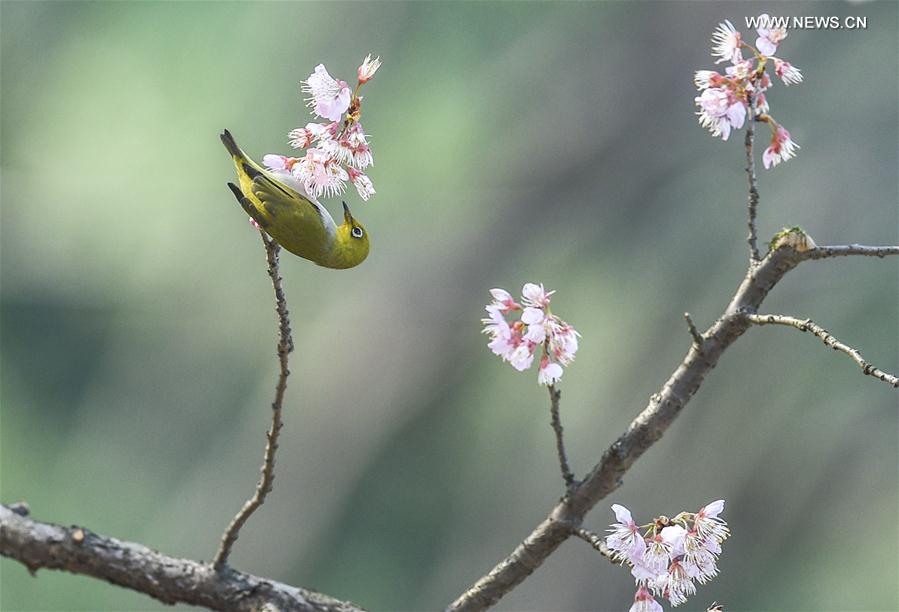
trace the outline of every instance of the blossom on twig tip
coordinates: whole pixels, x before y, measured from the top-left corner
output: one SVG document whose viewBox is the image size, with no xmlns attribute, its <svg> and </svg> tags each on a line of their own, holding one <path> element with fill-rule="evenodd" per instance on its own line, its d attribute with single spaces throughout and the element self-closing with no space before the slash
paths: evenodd
<svg viewBox="0 0 899 612">
<path fill-rule="evenodd" d="M 661 516 L 644 525 L 638 525 L 627 508 L 618 504 L 611 506 L 618 522 L 611 524 L 606 540 L 606 546 L 614 552 L 614 559 L 628 565 L 639 587 L 632 610 L 662 610 L 653 597 L 667 598 L 673 606 L 680 605 L 696 592 L 694 580 L 703 585 L 718 574 L 717 559 L 721 552 L 721 544 L 730 534 L 725 521 L 719 517 L 724 508 L 724 500 L 717 500 L 705 506 L 695 513 L 682 512 L 673 519 Z"/>
<path fill-rule="evenodd" d="M 357 75 L 359 83 L 363 84 L 370 80 L 381 65 L 380 58 L 376 57 L 373 61 L 370 54 L 368 54 L 362 64 L 357 68 Z"/>
<path fill-rule="evenodd" d="M 766 71 L 769 61 L 774 62 L 774 72 L 787 86 L 802 82 L 802 72 L 787 61 L 771 56 L 788 33 L 782 28 L 758 28 L 759 37 L 754 48 L 744 42 L 742 34 L 728 21 L 719 24 L 712 37 L 712 56 L 717 58 L 716 63 L 728 61 L 732 64 L 725 68 L 724 74 L 711 70 L 699 70 L 694 72 L 693 81 L 700 94 L 694 98 L 699 123 L 714 136 L 727 141 L 733 129 L 743 128 L 747 114 L 767 122 L 772 128 L 775 139 L 762 157 L 765 168 L 770 168 L 793 157 L 798 147 L 790 138 L 788 132 L 771 117 L 769 101 L 765 93 L 772 85 L 771 78 Z M 756 21 L 761 25 L 772 25 L 772 20 L 764 13 Z M 752 50 L 753 56 L 744 60 L 742 53 L 743 48 Z"/>
<path fill-rule="evenodd" d="M 542 385 L 553 385 L 561 379 L 564 367 L 572 362 L 579 345 L 579 333 L 570 325 L 549 311 L 552 291 L 547 292 L 542 285 L 528 283 L 523 286 L 521 303 L 515 301 L 509 292 L 498 288 L 490 290 L 493 301 L 485 307 L 489 317 L 481 320 L 485 326 L 482 331 L 490 337 L 488 348 L 518 371 L 523 371 L 530 368 L 535 358 L 537 349 L 542 346 L 542 355 L 539 361 L 538 374 L 538 383 Z M 519 312 L 517 320 L 507 321 L 506 316 Z"/>
<path fill-rule="evenodd" d="M 293 129 L 288 134 L 288 142 L 292 148 L 306 151 L 303 156 L 296 158 L 270 154 L 263 158 L 265 165 L 275 172 L 283 172 L 300 183 L 309 197 L 334 196 L 344 193 L 348 182 L 352 183 L 362 200 L 368 200 L 376 191 L 370 178 L 362 171 L 373 164 L 373 155 L 361 123 L 361 97 L 357 96 L 359 88 L 371 78 L 381 65 L 379 58 L 372 60 L 370 53 L 356 71 L 360 81 L 355 91 L 351 90 L 346 82 L 332 77 L 323 64 L 319 64 L 311 75 L 303 82 L 302 91 L 311 95 L 306 101 L 313 113 L 328 121 L 307 123 L 305 127 Z"/>
</svg>

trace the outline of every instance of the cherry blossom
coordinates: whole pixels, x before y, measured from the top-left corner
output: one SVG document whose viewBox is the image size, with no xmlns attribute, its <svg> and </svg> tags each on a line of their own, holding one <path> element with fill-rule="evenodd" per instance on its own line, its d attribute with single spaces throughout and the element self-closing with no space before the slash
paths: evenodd
<svg viewBox="0 0 899 612">
<path fill-rule="evenodd" d="M 655 599 L 650 591 L 646 587 L 641 585 L 638 589 L 635 595 L 633 604 L 629 610 L 629 612 L 663 612 L 662 606 Z"/>
<path fill-rule="evenodd" d="M 614 504 L 610 507 L 615 514 L 618 522 L 610 526 L 610 534 L 606 539 L 607 546 L 612 550 L 622 554 L 624 558 L 631 559 L 635 558 L 642 561 L 646 547 L 646 543 L 640 532 L 640 528 L 635 523 L 629 510 L 625 506 Z"/>
<path fill-rule="evenodd" d="M 485 326 L 482 331 L 490 337 L 488 348 L 520 372 L 531 366 L 538 350 L 542 349 L 538 370 L 538 383 L 542 385 L 553 385 L 561 379 L 563 367 L 571 364 L 579 347 L 579 333 L 570 325 L 551 312 L 550 303 L 554 291 L 546 291 L 542 285 L 528 283 L 523 286 L 521 303 L 516 302 L 505 289 L 491 289 L 492 303 L 485 306 L 489 316 L 482 320 Z M 507 321 L 506 315 L 517 314 L 517 320 Z M 354 174 L 351 166 L 350 175 Z"/>
<path fill-rule="evenodd" d="M 628 565 L 639 588 L 634 603 L 638 610 L 660 610 L 654 597 L 666 598 L 674 606 L 680 605 L 696 592 L 695 580 L 703 585 L 718 575 L 717 559 L 721 552 L 721 543 L 730 535 L 726 523 L 720 516 L 724 508 L 724 500 L 717 500 L 705 506 L 695 513 L 681 512 L 672 519 L 661 516 L 644 525 L 637 525 L 628 509 L 618 504 L 611 506 L 617 521 L 611 525 L 605 540 L 607 546 L 614 554 L 613 558 Z"/>
<path fill-rule="evenodd" d="M 719 58 L 716 63 L 727 61 L 735 63 L 743 59 L 741 51 L 742 39 L 741 35 L 727 19 L 724 23 L 720 23 L 712 37 L 712 50 L 711 55 Z"/>
<path fill-rule="evenodd" d="M 299 162 L 299 158 L 290 157 L 273 154 L 268 154 L 263 157 L 263 164 L 271 170 L 278 171 L 290 172 L 294 165 Z"/>
<path fill-rule="evenodd" d="M 510 293 L 503 289 L 498 288 L 490 289 L 490 293 L 494 300 L 494 305 L 499 308 L 500 308 L 502 313 L 505 314 L 514 310 L 520 310 L 521 306 L 515 301 Z"/>
<path fill-rule="evenodd" d="M 544 385 L 552 385 L 559 381 L 563 372 L 562 366 L 557 363 L 551 363 L 546 355 L 541 360 L 538 375 L 538 383 Z"/>
<path fill-rule="evenodd" d="M 656 588 L 660 591 L 662 596 L 668 599 L 674 607 L 686 602 L 689 596 L 695 594 L 696 588 L 685 566 L 681 561 L 674 560 L 667 569 L 667 573 L 663 574 L 657 579 Z"/>
<path fill-rule="evenodd" d="M 345 188 L 345 181 L 349 179 L 347 172 L 324 151 L 317 148 L 310 148 L 294 167 L 293 174 L 305 187 L 307 192 L 317 198 L 323 195 L 330 196 L 342 193 Z"/>
<path fill-rule="evenodd" d="M 363 84 L 370 80 L 381 65 L 380 58 L 376 57 L 373 61 L 370 54 L 368 54 L 362 64 L 358 67 L 357 71 L 358 83 Z"/>
<path fill-rule="evenodd" d="M 367 201 L 371 196 L 376 193 L 370 178 L 362 172 L 351 166 L 346 168 L 350 180 L 356 188 L 359 195 L 362 199 Z"/>
<path fill-rule="evenodd" d="M 777 126 L 774 130 L 770 145 L 765 150 L 763 154 L 763 163 L 765 168 L 769 168 L 774 166 L 795 156 L 796 152 L 800 147 L 793 141 L 789 132 L 781 126 Z"/>
<path fill-rule="evenodd" d="M 309 123 L 303 128 L 296 128 L 288 133 L 289 144 L 294 148 L 299 149 L 304 149 L 318 142 L 319 148 L 327 149 L 337 136 L 339 125 L 336 121 L 328 124 L 314 123 Z"/>
<path fill-rule="evenodd" d="M 800 70 L 788 62 L 777 58 L 771 58 L 774 60 L 775 68 L 775 74 L 782 79 L 785 85 L 789 86 L 800 83 L 802 82 L 803 78 Z"/>
<path fill-rule="evenodd" d="M 323 64 L 319 64 L 314 71 L 302 84 L 302 91 L 311 95 L 307 100 L 309 106 L 314 109 L 314 113 L 319 116 L 337 122 L 350 106 L 352 93 L 347 83 L 333 78 Z"/>
<path fill-rule="evenodd" d="M 787 86 L 802 82 L 802 72 L 790 63 L 772 55 L 788 33 L 782 28 L 758 28 L 759 37 L 754 47 L 745 43 L 742 35 L 729 20 L 719 24 L 712 37 L 712 56 L 717 58 L 716 63 L 729 61 L 731 65 L 724 68 L 724 74 L 711 70 L 696 70 L 692 81 L 701 94 L 694 98 L 699 123 L 714 136 L 726 141 L 734 129 L 742 129 L 748 114 L 756 121 L 768 123 L 775 138 L 763 155 L 764 168 L 770 168 L 794 156 L 799 147 L 790 139 L 789 134 L 771 115 L 769 99 L 765 92 L 772 86 L 772 80 L 768 73 L 769 61 L 773 63 L 774 72 Z M 771 21 L 768 15 L 758 17 L 758 24 L 770 25 Z M 753 56 L 743 59 L 742 49 L 749 49 Z"/>
<path fill-rule="evenodd" d="M 358 84 L 353 91 L 345 81 L 333 78 L 323 64 L 319 64 L 308 78 L 302 82 L 302 91 L 310 96 L 306 102 L 314 114 L 325 121 L 307 123 L 304 127 L 289 130 L 288 141 L 290 146 L 304 152 L 299 158 L 270 154 L 265 156 L 262 161 L 272 172 L 286 183 L 313 199 L 325 196 L 335 196 L 345 192 L 348 182 L 352 183 L 361 199 L 368 200 L 376 193 L 372 180 L 363 170 L 373 164 L 373 155 L 366 135 L 360 122 L 362 97 L 358 95 L 360 88 L 372 78 L 381 65 L 380 58 L 372 59 L 370 53 L 357 70 Z"/>
<path fill-rule="evenodd" d="M 746 107 L 744 103 L 736 99 L 731 92 L 723 88 L 708 88 L 695 100 L 702 110 L 698 113 L 700 124 L 704 127 L 708 128 L 714 136 L 719 136 L 726 141 L 729 137 L 732 128 L 742 128 L 746 115 Z"/>
<path fill-rule="evenodd" d="M 554 291 L 546 292 L 542 284 L 538 285 L 533 283 L 526 283 L 522 288 L 523 303 L 528 306 L 532 306 L 538 308 L 544 308 L 549 304 L 551 296 L 555 293 Z"/>
<path fill-rule="evenodd" d="M 719 499 L 704 506 L 696 513 L 694 521 L 697 532 L 704 537 L 710 537 L 721 542 L 729 536 L 729 531 L 727 527 L 726 522 L 719 518 L 720 513 L 724 511 L 725 500 Z"/>
<path fill-rule="evenodd" d="M 787 30 L 784 28 L 760 28 L 755 29 L 760 36 L 756 39 L 756 47 L 763 55 L 770 56 L 776 52 L 778 44 L 787 37 Z M 770 25 L 772 20 L 768 14 L 761 14 L 758 18 L 758 23 Z"/>
</svg>

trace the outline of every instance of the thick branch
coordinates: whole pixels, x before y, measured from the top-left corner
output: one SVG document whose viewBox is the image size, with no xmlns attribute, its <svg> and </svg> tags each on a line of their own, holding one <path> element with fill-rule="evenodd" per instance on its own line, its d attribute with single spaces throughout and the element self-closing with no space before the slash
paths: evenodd
<svg viewBox="0 0 899 612">
<path fill-rule="evenodd" d="M 167 604 L 184 603 L 218 610 L 255 611 L 264 609 L 312 612 L 362 610 L 351 603 L 337 600 L 322 594 L 232 570 L 216 571 L 210 564 L 167 556 L 138 544 L 101 536 L 79 527 L 67 527 L 32 520 L 0 504 L 0 554 L 23 563 L 32 573 L 42 568 L 60 570 L 96 578 L 143 593 Z"/>
<path fill-rule="evenodd" d="M 743 334 L 751 324 L 744 313 L 756 311 L 772 288 L 791 270 L 804 260 L 847 255 L 899 255 L 899 247 L 848 246 L 824 247 L 801 253 L 789 247 L 776 249 L 755 265 L 751 266 L 724 313 L 703 335 L 702 348 L 692 345 L 683 361 L 628 428 L 606 451 L 584 480 L 569 492 L 513 552 L 450 604 L 449 610 L 483 610 L 497 602 L 535 570 L 569 537 L 580 527 L 585 516 L 598 502 L 620 486 L 625 473 L 646 450 L 658 441 L 699 388 L 707 374 L 714 368 L 723 352 Z"/>
<path fill-rule="evenodd" d="M 553 384 L 548 387 L 551 404 L 551 425 L 554 431 L 556 439 L 557 452 L 562 476 L 566 484 L 566 488 L 569 489 L 575 485 L 575 478 L 569 466 L 566 452 L 564 444 L 563 431 L 560 418 L 559 405 L 560 403 L 561 391 L 556 389 Z"/>
<path fill-rule="evenodd" d="M 749 187 L 748 200 L 748 225 L 749 233 L 747 239 L 750 251 L 750 262 L 755 263 L 761 259 L 757 245 L 757 234 L 756 219 L 759 196 L 754 157 L 754 133 L 756 96 L 750 93 L 748 97 L 749 107 L 749 118 L 744 142 L 746 151 L 747 163 L 746 169 Z"/>
<path fill-rule="evenodd" d="M 221 569 L 227 565 L 229 555 L 242 527 L 256 509 L 263 504 L 268 493 L 272 490 L 274 477 L 275 457 L 278 446 L 278 438 L 282 425 L 282 405 L 289 373 L 288 364 L 288 355 L 293 349 L 289 317 L 285 296 L 282 289 L 278 258 L 280 247 L 274 240 L 267 238 L 264 232 L 260 231 L 268 262 L 268 271 L 273 287 L 279 324 L 279 339 L 277 350 L 280 366 L 280 372 L 272 408 L 272 420 L 270 428 L 266 435 L 267 439 L 260 479 L 252 497 L 248 499 L 226 529 L 213 560 L 213 566 L 217 569 Z"/>
<path fill-rule="evenodd" d="M 768 314 L 763 315 L 755 314 L 747 314 L 747 318 L 752 323 L 759 326 L 773 324 L 793 327 L 803 332 L 809 332 L 821 339 L 825 345 L 849 355 L 859 366 L 865 375 L 871 376 L 889 384 L 899 389 L 899 378 L 875 367 L 866 361 L 857 350 L 839 341 L 827 330 L 808 319 L 800 319 L 788 316 Z"/>
</svg>

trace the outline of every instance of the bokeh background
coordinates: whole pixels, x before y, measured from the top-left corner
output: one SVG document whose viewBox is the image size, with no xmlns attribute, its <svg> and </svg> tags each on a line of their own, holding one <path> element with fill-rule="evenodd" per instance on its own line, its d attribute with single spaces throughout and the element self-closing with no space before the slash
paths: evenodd
<svg viewBox="0 0 899 612">
<path fill-rule="evenodd" d="M 251 155 L 288 151 L 285 132 L 308 121 L 298 85 L 319 61 L 348 81 L 367 51 L 381 55 L 385 65 L 365 91 L 364 126 L 373 135 L 375 198 L 346 198 L 372 235 L 372 255 L 357 269 L 335 273 L 285 254 L 282 260 L 296 343 L 274 494 L 244 529 L 232 559 L 239 569 L 319 590 L 379 610 L 439 610 L 503 557 L 542 519 L 561 493 L 545 390 L 490 354 L 479 331 L 488 289 L 538 281 L 557 291 L 552 308 L 582 332 L 582 349 L 564 377 L 563 417 L 573 466 L 584 473 L 674 370 L 690 344 L 681 313 L 707 327 L 727 303 L 745 270 L 745 180 L 740 137 L 723 144 L 696 125 L 692 71 L 713 66 L 707 40 L 725 17 L 746 33 L 744 15 L 866 16 L 866 31 L 792 31 L 780 54 L 803 69 L 805 83 L 769 92 L 773 111 L 803 147 L 796 160 L 761 174 L 760 234 L 765 239 L 784 225 L 801 224 L 818 243 L 897 242 L 897 3 L 791 3 L 54 3 L 2 2 L 2 501 L 28 500 L 34 517 L 145 543 L 169 554 L 208 560 L 225 525 L 255 486 L 276 374 L 274 307 L 260 242 L 225 186 L 234 172 L 217 136 L 227 126 Z M 747 333 L 726 355 L 673 427 L 587 519 L 599 531 L 612 520 L 609 503 L 625 503 L 643 520 L 725 498 L 733 533 L 721 560 L 721 574 L 684 607 L 702 610 L 715 599 L 731 610 L 895 610 L 897 606 L 897 395 L 885 385 L 863 376 L 850 359 L 793 330 L 764 328 Z M 815 318 L 882 368 L 897 371 L 897 261 L 856 258 L 804 264 L 769 295 L 766 310 Z M 571 541 L 496 608 L 502 610 L 622 610 L 632 602 L 632 580 L 579 541 Z M 156 610 L 164 607 L 151 599 L 83 577 L 43 571 L 33 579 L 21 565 L 1 561 L 3 610 Z"/>
</svg>

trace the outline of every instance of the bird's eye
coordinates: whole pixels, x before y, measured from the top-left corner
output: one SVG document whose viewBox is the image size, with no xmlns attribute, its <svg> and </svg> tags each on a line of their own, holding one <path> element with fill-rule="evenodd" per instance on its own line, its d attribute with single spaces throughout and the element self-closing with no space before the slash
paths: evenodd
<svg viewBox="0 0 899 612">
<path fill-rule="evenodd" d="M 362 228 L 358 227 L 353 227 L 351 231 L 351 235 L 355 238 L 362 238 L 363 234 L 363 232 Z"/>
</svg>

